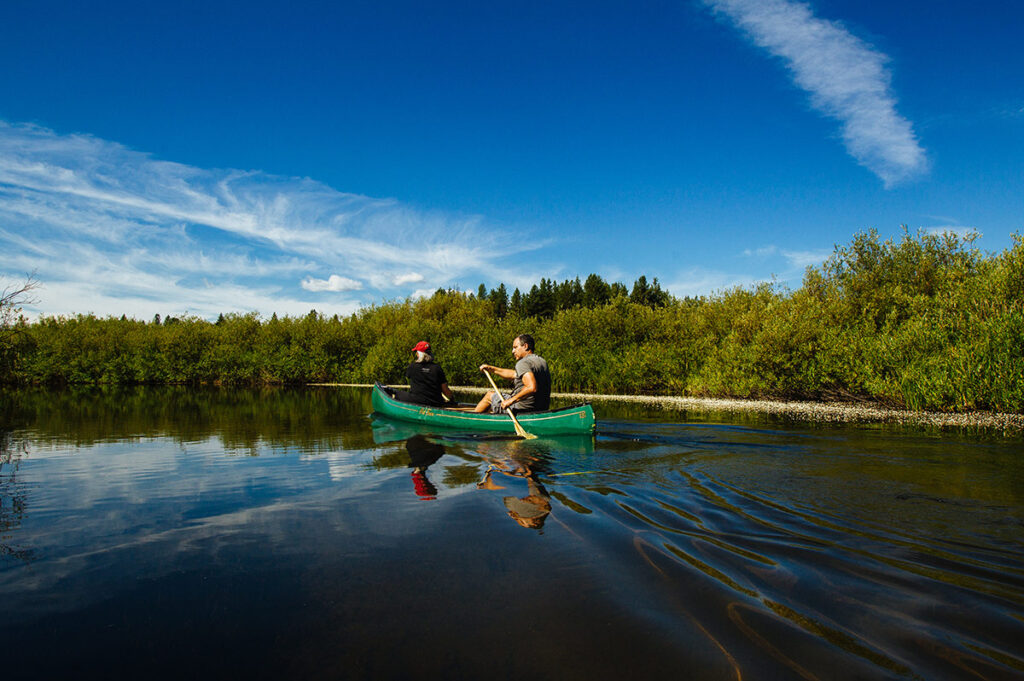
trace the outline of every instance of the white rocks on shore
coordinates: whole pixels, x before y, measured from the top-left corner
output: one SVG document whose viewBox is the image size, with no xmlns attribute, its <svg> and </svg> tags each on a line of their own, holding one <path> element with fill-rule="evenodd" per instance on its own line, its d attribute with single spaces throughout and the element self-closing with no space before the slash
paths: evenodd
<svg viewBox="0 0 1024 681">
<path fill-rule="evenodd" d="M 720 411 L 731 412 L 749 412 L 782 415 L 797 420 L 828 422 L 875 422 L 920 425 L 993 428 L 1008 430 L 1024 430 L 1024 415 L 984 412 L 950 413 L 889 409 L 879 406 L 848 403 L 825 403 L 658 396 L 606 396 L 571 393 L 558 395 L 571 400 L 577 399 L 593 401 L 608 400 L 646 404 L 668 410 Z"/>
</svg>

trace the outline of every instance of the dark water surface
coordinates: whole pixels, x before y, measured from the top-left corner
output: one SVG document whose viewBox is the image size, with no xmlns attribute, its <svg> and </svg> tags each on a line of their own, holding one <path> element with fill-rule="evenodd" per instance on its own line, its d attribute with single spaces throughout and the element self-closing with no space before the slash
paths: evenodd
<svg viewBox="0 0 1024 681">
<path fill-rule="evenodd" d="M 368 390 L 354 389 L 241 391 L 154 388 L 111 391 L 5 391 L 0 398 L 0 636 L 5 645 L 2 678 L 102 678 L 397 679 L 419 674 L 436 679 L 1024 679 L 1024 444 L 1019 436 L 874 426 L 813 426 L 709 414 L 677 414 L 598 404 L 598 437 L 520 441 L 453 434 L 436 435 L 372 417 Z"/>
</svg>

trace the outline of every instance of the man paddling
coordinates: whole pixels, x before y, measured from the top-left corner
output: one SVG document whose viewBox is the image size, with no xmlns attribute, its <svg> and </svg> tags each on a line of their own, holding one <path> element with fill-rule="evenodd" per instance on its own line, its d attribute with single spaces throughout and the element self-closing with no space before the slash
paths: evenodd
<svg viewBox="0 0 1024 681">
<path fill-rule="evenodd" d="M 475 408 L 475 412 L 505 413 L 508 408 L 517 413 L 548 410 L 550 406 L 551 379 L 546 361 L 534 352 L 534 338 L 528 334 L 521 334 L 514 339 L 511 352 L 517 361 L 514 369 L 501 368 L 486 364 L 480 366 L 480 370 L 515 382 L 512 392 L 507 396 L 489 390 Z"/>
</svg>

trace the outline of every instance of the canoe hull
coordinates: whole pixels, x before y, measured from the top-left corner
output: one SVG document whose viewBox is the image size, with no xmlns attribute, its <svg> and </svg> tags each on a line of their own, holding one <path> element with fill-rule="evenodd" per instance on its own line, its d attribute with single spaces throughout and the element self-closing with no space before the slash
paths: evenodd
<svg viewBox="0 0 1024 681">
<path fill-rule="evenodd" d="M 378 386 L 372 388 L 372 403 L 375 412 L 391 418 L 409 422 L 458 430 L 487 431 L 505 433 L 516 433 L 511 418 L 506 415 L 480 414 L 420 405 L 395 400 Z M 517 419 L 527 432 L 536 435 L 592 434 L 597 424 L 590 404 L 583 404 L 552 411 L 518 414 Z"/>
</svg>

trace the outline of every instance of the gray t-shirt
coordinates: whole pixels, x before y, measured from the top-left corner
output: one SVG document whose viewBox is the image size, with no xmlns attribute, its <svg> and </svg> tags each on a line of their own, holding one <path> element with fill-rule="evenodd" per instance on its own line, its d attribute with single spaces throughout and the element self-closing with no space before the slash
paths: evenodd
<svg viewBox="0 0 1024 681">
<path fill-rule="evenodd" d="M 551 381 L 547 363 L 541 356 L 531 353 L 519 360 L 514 367 L 516 373 L 512 395 L 518 394 L 524 387 L 522 375 L 532 372 L 537 386 L 537 391 L 533 394 L 516 403 L 514 409 L 525 411 L 544 411 L 550 408 Z"/>
</svg>

